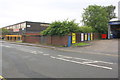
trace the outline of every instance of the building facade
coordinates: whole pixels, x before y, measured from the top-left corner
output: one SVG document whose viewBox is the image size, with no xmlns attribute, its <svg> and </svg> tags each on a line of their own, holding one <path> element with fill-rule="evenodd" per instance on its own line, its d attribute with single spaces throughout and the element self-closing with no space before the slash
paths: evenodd
<svg viewBox="0 0 120 80">
<path fill-rule="evenodd" d="M 3 28 L 7 29 L 11 32 L 7 35 L 6 34 L 6 38 L 4 39 L 9 40 L 14 40 L 12 41 L 17 40 L 22 40 L 22 36 L 25 35 L 29 35 L 27 34 L 32 35 L 40 35 L 40 32 L 44 30 L 48 27 L 49 27 L 49 23 L 34 22 L 29 21 L 25 21 L 23 22 L 11 25 L 4 27 Z"/>
<path fill-rule="evenodd" d="M 108 39 L 113 38 L 120 38 L 120 0 L 118 3 L 118 19 L 114 21 L 110 21 L 109 23 L 108 30 Z"/>
<path fill-rule="evenodd" d="M 4 27 L 6 29 L 10 30 L 10 34 L 15 35 L 22 35 L 26 33 L 38 33 L 46 29 L 49 25 L 49 23 L 33 22 L 27 21 L 25 21 L 23 22 L 11 25 Z"/>
</svg>

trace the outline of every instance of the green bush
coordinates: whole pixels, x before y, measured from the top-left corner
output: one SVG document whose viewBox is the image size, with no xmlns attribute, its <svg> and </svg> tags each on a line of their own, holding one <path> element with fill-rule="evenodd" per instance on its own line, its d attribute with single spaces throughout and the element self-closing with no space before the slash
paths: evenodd
<svg viewBox="0 0 120 80">
<path fill-rule="evenodd" d="M 94 32 L 94 29 L 92 27 L 86 26 L 82 26 L 80 27 L 79 28 L 79 32 L 86 33 L 90 33 Z"/>
<path fill-rule="evenodd" d="M 55 35 L 62 36 L 67 35 L 71 32 L 78 32 L 79 28 L 78 24 L 74 22 L 76 21 L 74 20 L 70 21 L 66 20 L 64 21 L 56 21 L 50 24 L 50 26 L 45 30 L 40 33 L 43 35 L 52 35 L 50 36 Z"/>
<path fill-rule="evenodd" d="M 9 34 L 11 32 L 9 30 L 4 28 L 0 28 L 0 34 L 5 35 Z"/>
</svg>

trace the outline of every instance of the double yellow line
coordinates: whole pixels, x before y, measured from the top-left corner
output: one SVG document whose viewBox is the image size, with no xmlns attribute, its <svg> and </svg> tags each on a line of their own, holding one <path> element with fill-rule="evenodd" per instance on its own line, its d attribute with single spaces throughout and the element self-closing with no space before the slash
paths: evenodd
<svg viewBox="0 0 120 80">
<path fill-rule="evenodd" d="M 0 80 L 7 80 L 5 78 L 0 75 Z"/>
</svg>

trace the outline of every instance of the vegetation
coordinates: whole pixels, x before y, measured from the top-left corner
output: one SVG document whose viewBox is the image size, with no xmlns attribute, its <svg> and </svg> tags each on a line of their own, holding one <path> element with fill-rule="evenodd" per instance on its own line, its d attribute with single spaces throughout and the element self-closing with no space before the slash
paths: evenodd
<svg viewBox="0 0 120 80">
<path fill-rule="evenodd" d="M 88 8 L 84 9 L 84 12 L 82 16 L 83 18 L 83 20 L 82 20 L 84 24 L 84 26 L 79 27 L 77 23 L 75 23 L 75 20 L 69 21 L 68 20 L 62 21 L 56 21 L 51 24 L 50 25 L 47 29 L 41 32 L 42 35 L 49 35 L 51 36 L 53 35 L 62 36 L 70 34 L 68 33 L 77 32 L 89 33 L 92 32 L 103 33 L 107 33 L 108 29 L 108 23 L 110 19 L 115 18 L 115 12 L 114 14 L 115 6 L 112 6 L 112 5 L 104 7 L 105 6 L 92 5 L 91 4 Z"/>
<path fill-rule="evenodd" d="M 82 26 L 80 27 L 79 28 L 79 32 L 85 33 L 89 33 L 94 32 L 94 29 L 92 27 L 86 26 Z"/>
<path fill-rule="evenodd" d="M 82 16 L 84 18 L 82 20 L 85 26 L 90 26 L 96 31 L 94 32 L 101 33 L 107 33 L 108 28 L 108 24 L 109 20 L 115 17 L 114 11 L 115 9 L 115 7 L 111 5 L 112 6 L 102 7 L 104 6 L 90 5 L 88 8 L 84 9 L 84 12 Z"/>
<path fill-rule="evenodd" d="M 0 28 L 0 33 L 3 35 L 9 34 L 11 32 L 9 30 L 2 28 Z"/>
<path fill-rule="evenodd" d="M 114 11 L 116 7 L 112 5 L 104 7 L 106 10 L 108 14 L 108 19 L 110 20 L 114 18 L 116 18 L 116 16 L 114 12 Z"/>
<path fill-rule="evenodd" d="M 62 36 L 67 35 L 71 32 L 78 32 L 79 28 L 78 24 L 74 22 L 76 21 L 74 20 L 70 21 L 66 20 L 64 21 L 56 21 L 50 24 L 50 26 L 45 30 L 41 32 L 41 34 L 46 35 L 52 35 L 50 36 L 55 35 Z"/>
<path fill-rule="evenodd" d="M 89 43 L 79 42 L 81 43 L 76 43 L 72 45 L 76 47 L 78 46 L 80 46 L 91 45 Z"/>
</svg>

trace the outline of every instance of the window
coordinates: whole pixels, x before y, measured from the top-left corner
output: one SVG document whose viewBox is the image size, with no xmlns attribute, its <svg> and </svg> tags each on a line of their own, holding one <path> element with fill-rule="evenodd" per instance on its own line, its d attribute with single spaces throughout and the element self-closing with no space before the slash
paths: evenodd
<svg viewBox="0 0 120 80">
<path fill-rule="evenodd" d="M 10 27 L 7 27 L 7 29 L 10 29 Z"/>
<path fill-rule="evenodd" d="M 10 29 L 13 29 L 13 26 L 10 26 Z"/>
<path fill-rule="evenodd" d="M 21 28 L 26 28 L 26 23 L 22 23 L 21 26 Z"/>
<path fill-rule="evenodd" d="M 31 27 L 31 25 L 27 25 L 27 27 Z"/>
</svg>

